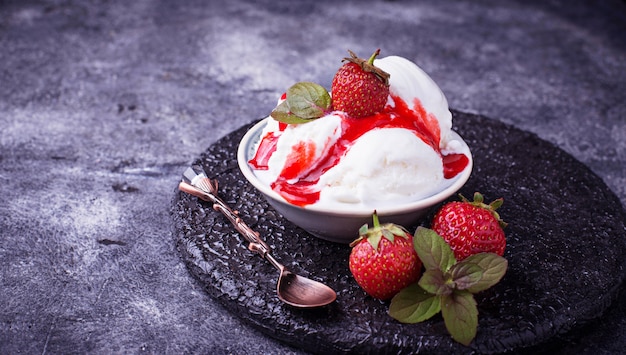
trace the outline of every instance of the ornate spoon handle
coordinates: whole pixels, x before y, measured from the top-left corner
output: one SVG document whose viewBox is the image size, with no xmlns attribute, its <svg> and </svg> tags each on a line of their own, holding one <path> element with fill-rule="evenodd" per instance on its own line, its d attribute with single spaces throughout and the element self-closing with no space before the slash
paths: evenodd
<svg viewBox="0 0 626 355">
<path fill-rule="evenodd" d="M 248 248 L 267 259 L 268 255 L 272 250 L 260 237 L 259 233 L 255 231 L 250 227 L 239 217 L 238 212 L 233 210 L 222 200 L 217 195 L 218 184 L 217 180 L 212 180 L 207 177 L 201 167 L 193 166 L 186 170 L 183 176 L 185 181 L 180 182 L 179 189 L 184 192 L 191 194 L 203 200 L 213 203 L 213 209 L 222 213 L 244 237 L 250 244 Z"/>
</svg>

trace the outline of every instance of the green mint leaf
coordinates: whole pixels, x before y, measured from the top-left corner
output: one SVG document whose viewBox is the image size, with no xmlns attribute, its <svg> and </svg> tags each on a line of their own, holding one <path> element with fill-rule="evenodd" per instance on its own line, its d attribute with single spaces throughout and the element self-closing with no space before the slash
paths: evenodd
<svg viewBox="0 0 626 355">
<path fill-rule="evenodd" d="M 443 319 L 447 329 L 454 340 L 464 345 L 468 346 L 476 335 L 478 323 L 478 312 L 475 300 L 472 294 L 465 290 L 460 291 L 456 291 L 451 294 L 446 296 L 442 296 L 442 302 L 441 307 Z"/>
<path fill-rule="evenodd" d="M 442 271 L 438 269 L 426 269 L 418 282 L 419 286 L 429 293 L 437 295 L 445 295 L 450 294 L 453 290 L 452 284 L 448 283 Z"/>
<path fill-rule="evenodd" d="M 504 258 L 494 253 L 479 253 L 470 256 L 462 261 L 463 264 L 465 262 L 477 265 L 482 268 L 483 271 L 482 276 L 479 281 L 467 288 L 468 291 L 472 293 L 476 293 L 487 289 L 498 283 L 505 274 L 508 266 L 508 261 Z"/>
<path fill-rule="evenodd" d="M 480 281 L 483 276 L 484 271 L 482 267 L 476 264 L 463 260 L 452 266 L 449 271 L 452 280 L 456 289 L 460 290 L 464 290 L 469 288 L 476 284 Z"/>
<path fill-rule="evenodd" d="M 286 92 L 286 99 L 273 110 L 270 115 L 278 121 L 289 124 L 297 124 L 310 122 L 312 120 L 322 117 L 331 106 L 332 101 L 330 95 L 326 89 L 318 84 L 310 82 L 300 82 L 291 86 Z"/>
<path fill-rule="evenodd" d="M 431 294 L 424 290 L 415 283 L 402 290 L 392 298 L 389 310 L 389 315 L 393 318 L 404 323 L 416 323 L 421 322 L 430 318 L 441 311 L 441 297 Z"/>
<path fill-rule="evenodd" d="M 270 116 L 276 120 L 283 123 L 292 124 L 300 124 L 309 122 L 314 119 L 308 119 L 302 118 L 298 116 L 291 112 L 288 105 L 286 101 L 282 101 L 271 113 Z"/>
<path fill-rule="evenodd" d="M 443 238 L 434 231 L 430 229 L 422 227 L 418 227 L 413 238 L 414 247 L 421 261 L 426 269 L 438 269 L 444 272 L 448 271 L 450 267 L 456 263 L 456 260 L 452 251 Z"/>
<path fill-rule="evenodd" d="M 307 119 L 312 119 L 322 117 L 327 109 L 329 109 L 331 105 L 331 99 L 330 95 L 325 88 L 318 84 L 310 82 L 299 82 L 290 87 L 286 93 L 286 102 L 291 112 L 300 117 Z"/>
</svg>

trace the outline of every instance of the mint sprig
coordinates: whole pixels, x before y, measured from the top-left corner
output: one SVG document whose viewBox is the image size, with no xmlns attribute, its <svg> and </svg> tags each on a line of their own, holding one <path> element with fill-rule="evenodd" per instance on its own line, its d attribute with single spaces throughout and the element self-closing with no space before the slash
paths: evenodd
<svg viewBox="0 0 626 355">
<path fill-rule="evenodd" d="M 398 293 L 391 301 L 389 312 L 390 316 L 403 323 L 416 323 L 424 321 L 441 312 L 446 328 L 454 340 L 467 346 L 476 337 L 478 322 L 478 308 L 473 294 L 487 289 L 499 282 L 507 271 L 508 263 L 506 259 L 494 253 L 481 253 L 472 255 L 461 261 L 456 260 L 452 251 L 444 239 L 433 230 L 418 226 L 414 236 L 414 247 L 425 268 L 423 275 L 418 282 L 409 286 Z"/>
<path fill-rule="evenodd" d="M 298 82 L 290 87 L 286 92 L 286 99 L 282 102 L 269 115 L 278 121 L 289 124 L 293 124 L 306 123 L 323 116 L 331 108 L 332 104 L 330 95 L 326 89 L 318 84 L 310 82 Z"/>
</svg>

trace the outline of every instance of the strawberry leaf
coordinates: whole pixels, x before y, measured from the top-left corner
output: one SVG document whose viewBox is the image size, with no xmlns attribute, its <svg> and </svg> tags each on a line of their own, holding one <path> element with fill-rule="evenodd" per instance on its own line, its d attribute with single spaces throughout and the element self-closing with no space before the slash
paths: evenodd
<svg viewBox="0 0 626 355">
<path fill-rule="evenodd" d="M 386 239 L 387 239 L 393 243 L 395 238 L 394 234 L 388 228 L 382 227 L 381 228 L 381 232 Z"/>
<path fill-rule="evenodd" d="M 502 278 L 506 272 L 508 265 L 508 261 L 504 258 L 493 253 L 479 253 L 470 256 L 459 263 L 469 263 L 477 265 L 483 270 L 482 276 L 479 281 L 467 288 L 468 292 L 475 293 L 485 290 L 498 283 Z"/>
<path fill-rule="evenodd" d="M 453 291 L 452 284 L 448 283 L 444 274 L 441 270 L 437 269 L 429 269 L 425 270 L 422 276 L 418 282 L 419 286 L 423 288 L 427 292 L 437 295 L 442 295 L 449 294 Z"/>
<path fill-rule="evenodd" d="M 449 271 L 454 284 L 454 287 L 459 290 L 464 290 L 469 288 L 476 284 L 480 281 L 483 276 L 484 271 L 482 267 L 474 263 L 466 262 L 463 260 L 452 266 Z"/>
<path fill-rule="evenodd" d="M 491 209 L 495 210 L 501 207 L 502 206 L 504 201 L 502 197 L 491 202 L 489 205 L 491 208 Z"/>
<path fill-rule="evenodd" d="M 478 312 L 475 300 L 473 296 L 469 291 L 458 291 L 446 296 L 442 296 L 442 303 L 441 307 L 443 319 L 447 329 L 454 340 L 464 345 L 469 345 L 476 335 L 478 323 Z"/>
<path fill-rule="evenodd" d="M 382 233 L 369 233 L 367 236 L 367 240 L 375 251 L 378 251 L 378 247 L 383 235 Z"/>
<path fill-rule="evenodd" d="M 422 227 L 418 227 L 414 236 L 414 247 L 421 261 L 426 269 L 438 269 L 444 272 L 448 271 L 450 267 L 456 263 L 456 260 L 452 251 L 449 246 L 442 237 L 438 235 L 435 231 Z"/>
<path fill-rule="evenodd" d="M 396 237 L 400 237 L 408 239 L 410 236 L 407 230 L 400 226 L 392 223 L 388 223 L 381 225 L 376 211 L 375 210 L 372 216 L 373 220 L 373 225 L 370 229 L 366 223 L 359 230 L 360 239 L 367 239 L 375 251 L 378 251 L 378 246 L 383 237 L 392 243 L 394 243 Z"/>
<path fill-rule="evenodd" d="M 402 290 L 392 298 L 389 310 L 389 315 L 393 318 L 404 323 L 416 323 L 421 322 L 430 318 L 441 311 L 441 297 L 433 295 L 424 290 L 416 283 L 415 283 Z"/>
<path fill-rule="evenodd" d="M 399 236 L 404 238 L 407 239 L 409 238 L 409 233 L 406 229 L 401 226 L 392 223 L 388 223 L 383 225 L 383 226 L 396 236 Z"/>
</svg>

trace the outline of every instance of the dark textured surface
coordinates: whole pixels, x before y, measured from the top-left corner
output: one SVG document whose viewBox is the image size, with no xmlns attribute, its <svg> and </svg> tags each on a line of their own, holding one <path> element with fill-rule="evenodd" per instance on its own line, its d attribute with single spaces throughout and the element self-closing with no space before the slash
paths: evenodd
<svg viewBox="0 0 626 355">
<path fill-rule="evenodd" d="M 441 86 L 452 108 L 485 116 L 535 134 L 573 156 L 599 176 L 626 207 L 626 6 L 623 1 L 497 0 L 412 1 L 170 0 L 0 0 L 0 354 L 95 353 L 204 354 L 303 354 L 300 350 L 259 332 L 205 292 L 203 285 L 192 277 L 175 246 L 170 211 L 175 190 L 183 170 L 221 137 L 271 111 L 279 95 L 296 81 L 309 80 L 328 86 L 348 48 L 364 56 L 380 46 L 383 54 L 399 54 L 419 64 Z M 597 321 L 556 338 L 554 344 L 534 351 L 555 354 L 621 354 L 626 346 L 626 293 L 622 285 L 619 298 Z M 558 270 L 554 278 L 570 280 L 576 270 Z M 502 175 L 525 174 L 511 166 L 501 171 Z M 527 187 L 542 185 L 542 179 L 526 181 Z M 548 256 L 537 250 L 535 257 L 546 263 Z M 513 149 L 508 142 L 499 140 L 501 149 Z M 559 232 L 546 224 L 547 233 Z M 520 188 L 517 193 L 533 194 Z"/>
<path fill-rule="evenodd" d="M 484 117 L 454 112 L 458 132 L 467 141 L 475 157 L 475 174 L 460 192 L 467 196 L 478 190 L 493 198 L 504 197 L 507 202 L 499 211 L 508 223 L 506 256 L 510 267 L 500 284 L 478 296 L 480 318 L 478 335 L 469 349 L 451 341 L 440 317 L 415 325 L 403 325 L 386 315 L 388 304 L 368 297 L 351 277 L 347 264 L 350 247 L 316 239 L 279 216 L 244 178 L 237 167 L 236 147 L 249 126 L 244 126 L 220 140 L 195 162 L 204 166 L 210 178 L 217 178 L 223 188 L 220 194 L 274 248 L 274 255 L 293 271 L 322 280 L 338 292 L 338 301 L 323 309 L 302 311 L 282 304 L 275 295 L 277 272 L 261 258 L 254 258 L 226 219 L 213 210 L 211 205 L 182 193 L 177 193 L 173 210 L 178 246 L 192 273 L 218 301 L 235 314 L 272 336 L 314 353 L 342 352 L 359 354 L 404 353 L 497 353 L 546 344 L 556 335 L 563 334 L 599 316 L 615 298 L 626 273 L 626 234 L 620 202 L 598 177 L 568 154 L 533 135 Z M 428 217 L 418 225 L 430 226 Z"/>
</svg>

